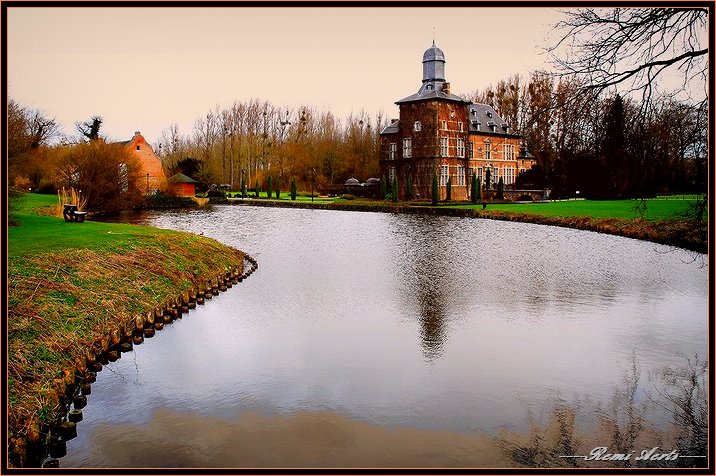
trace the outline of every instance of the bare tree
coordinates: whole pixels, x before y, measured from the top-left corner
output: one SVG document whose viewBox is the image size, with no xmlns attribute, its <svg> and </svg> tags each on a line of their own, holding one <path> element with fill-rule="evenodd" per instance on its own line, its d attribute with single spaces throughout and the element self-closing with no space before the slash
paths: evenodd
<svg viewBox="0 0 716 476">
<path fill-rule="evenodd" d="M 103 121 L 100 116 L 93 116 L 90 120 L 83 122 L 78 122 L 75 124 L 77 129 L 79 133 L 90 141 L 97 140 L 99 137 L 99 132 L 101 125 Z"/>
<path fill-rule="evenodd" d="M 677 69 L 683 77 L 683 87 L 686 91 L 694 84 L 701 85 L 705 94 L 708 74 L 707 47 L 701 43 L 707 41 L 707 30 L 708 10 L 704 8 L 627 8 L 599 9 L 587 8 L 565 11 L 567 18 L 556 25 L 561 37 L 553 46 L 547 48 L 561 76 L 575 76 L 585 80 L 586 88 L 600 92 L 615 86 L 623 87 L 625 92 L 642 92 L 644 106 L 648 105 L 658 79 L 665 76 L 666 71 Z"/>
</svg>

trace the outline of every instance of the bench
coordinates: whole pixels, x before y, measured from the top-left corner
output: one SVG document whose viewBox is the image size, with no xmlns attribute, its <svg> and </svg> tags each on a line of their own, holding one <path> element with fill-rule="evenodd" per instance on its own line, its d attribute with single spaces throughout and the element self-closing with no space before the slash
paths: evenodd
<svg viewBox="0 0 716 476">
<path fill-rule="evenodd" d="M 78 207 L 73 204 L 64 204 L 63 209 L 63 216 L 65 220 L 69 222 L 72 221 L 80 223 L 84 222 L 87 212 L 78 211 Z"/>
</svg>

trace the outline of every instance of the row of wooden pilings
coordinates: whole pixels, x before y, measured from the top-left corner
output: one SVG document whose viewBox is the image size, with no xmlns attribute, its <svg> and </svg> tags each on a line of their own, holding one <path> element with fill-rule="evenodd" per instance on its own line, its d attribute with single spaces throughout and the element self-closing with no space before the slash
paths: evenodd
<svg viewBox="0 0 716 476">
<path fill-rule="evenodd" d="M 59 467 L 59 459 L 67 454 L 66 443 L 77 436 L 77 423 L 83 419 L 82 409 L 87 405 L 92 383 L 96 381 L 97 373 L 106 365 L 119 359 L 122 353 L 132 351 L 134 345 L 139 345 L 172 322 L 208 300 L 241 282 L 258 269 L 257 260 L 245 254 L 243 269 L 234 269 L 203 282 L 164 304 L 122 323 L 94 341 L 88 349 L 74 360 L 74 368 L 65 369 L 52 383 L 52 387 L 48 394 L 50 404 L 55 410 L 56 419 L 52 423 L 42 422 L 37 416 L 27 423 L 26 436 L 13 438 L 9 442 L 10 463 L 16 467 Z"/>
</svg>

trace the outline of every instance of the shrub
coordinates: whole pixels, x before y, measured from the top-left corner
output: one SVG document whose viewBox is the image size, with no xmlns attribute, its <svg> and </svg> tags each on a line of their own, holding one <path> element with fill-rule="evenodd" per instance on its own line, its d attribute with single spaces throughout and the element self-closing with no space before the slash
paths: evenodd
<svg viewBox="0 0 716 476">
<path fill-rule="evenodd" d="M 438 204 L 439 192 L 438 181 L 437 174 L 433 174 L 432 191 L 432 205 L 435 206 Z"/>
<path fill-rule="evenodd" d="M 397 203 L 398 199 L 398 189 L 397 176 L 393 176 L 392 189 L 392 201 Z"/>
<path fill-rule="evenodd" d="M 110 212 L 132 207 L 143 200 L 140 186 L 139 165 L 133 153 L 123 146 L 115 144 L 109 144 L 102 141 L 90 141 L 92 142 L 77 145 L 61 150 L 58 160 L 58 175 L 63 186 L 76 189 L 87 199 L 87 210 L 99 212 Z"/>
<path fill-rule="evenodd" d="M 471 186 L 471 201 L 473 204 L 477 203 L 479 192 L 479 186 L 477 178 L 477 175 L 473 173 L 472 177 Z"/>
<path fill-rule="evenodd" d="M 272 179 L 270 175 L 267 180 L 267 198 L 270 199 L 271 199 L 272 195 Z"/>
<path fill-rule="evenodd" d="M 503 179 L 504 178 L 500 177 L 497 186 L 497 199 L 501 200 L 504 199 L 504 184 Z"/>
<path fill-rule="evenodd" d="M 446 201 L 451 201 L 452 197 L 452 189 L 451 178 L 452 177 L 448 176 L 446 187 Z"/>
<path fill-rule="evenodd" d="M 516 199 L 519 201 L 531 201 L 533 200 L 531 195 L 527 194 L 522 194 Z"/>
<path fill-rule="evenodd" d="M 386 198 L 387 200 L 387 184 L 385 175 L 383 175 L 381 181 L 381 196 Z"/>
<path fill-rule="evenodd" d="M 27 177 L 19 175 L 15 177 L 14 182 L 14 188 L 18 191 L 27 192 L 30 188 L 30 181 Z"/>
<path fill-rule="evenodd" d="M 280 199 L 280 180 L 277 180 L 275 184 L 275 191 L 274 189 L 275 197 L 276 199 Z"/>
<path fill-rule="evenodd" d="M 260 188 L 258 179 L 256 180 L 255 189 L 255 196 L 256 198 L 260 197 Z"/>
<path fill-rule="evenodd" d="M 412 177 L 410 174 L 407 179 L 406 199 L 408 200 L 412 200 L 413 196 L 413 182 Z"/>
<path fill-rule="evenodd" d="M 356 197 L 354 195 L 350 194 L 344 194 L 340 197 L 343 199 L 348 200 L 352 200 Z"/>
<path fill-rule="evenodd" d="M 291 196 L 291 200 L 296 200 L 297 188 L 297 184 L 295 179 L 294 178 L 291 182 L 291 193 L 290 191 Z"/>
</svg>

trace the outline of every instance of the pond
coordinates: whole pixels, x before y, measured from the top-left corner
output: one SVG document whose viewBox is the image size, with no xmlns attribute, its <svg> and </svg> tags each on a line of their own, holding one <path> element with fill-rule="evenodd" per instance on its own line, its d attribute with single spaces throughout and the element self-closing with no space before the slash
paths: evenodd
<svg viewBox="0 0 716 476">
<path fill-rule="evenodd" d="M 544 421 L 556 402 L 587 402 L 595 411 L 584 411 L 585 425 L 609 403 L 635 361 L 638 365 L 641 401 L 654 391 L 660 369 L 684 366 L 686 358 L 707 357 L 708 279 L 703 256 L 643 241 L 563 228 L 489 220 L 434 216 L 256 207 L 227 205 L 192 211 L 151 212 L 130 217 L 136 223 L 200 233 L 252 254 L 261 267 L 249 279 L 187 314 L 99 373 L 75 439 L 68 443 L 68 455 L 61 460 L 62 467 L 219 467 L 488 466 L 505 464 L 479 435 L 527 431 L 531 421 Z M 667 427 L 670 415 L 653 409 L 649 420 L 657 427 Z"/>
</svg>

